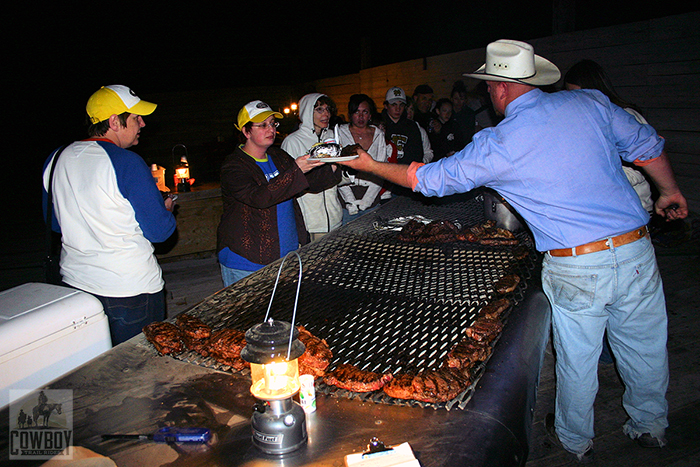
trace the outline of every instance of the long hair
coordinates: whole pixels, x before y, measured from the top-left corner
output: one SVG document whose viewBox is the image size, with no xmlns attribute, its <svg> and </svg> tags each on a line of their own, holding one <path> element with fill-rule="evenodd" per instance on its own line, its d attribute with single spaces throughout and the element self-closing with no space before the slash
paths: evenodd
<svg viewBox="0 0 700 467">
<path fill-rule="evenodd" d="M 638 112 L 641 112 L 638 106 L 621 98 L 615 90 L 609 78 L 601 66 L 594 61 L 586 59 L 580 61 L 571 67 L 566 74 L 563 83 L 576 85 L 583 89 L 594 89 L 598 90 L 607 96 L 611 102 L 623 108 L 631 108 Z"/>
</svg>

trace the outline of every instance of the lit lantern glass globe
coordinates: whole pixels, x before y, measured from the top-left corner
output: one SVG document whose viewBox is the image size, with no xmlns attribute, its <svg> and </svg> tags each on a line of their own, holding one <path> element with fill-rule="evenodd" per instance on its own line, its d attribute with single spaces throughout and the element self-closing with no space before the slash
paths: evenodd
<svg viewBox="0 0 700 467">
<path fill-rule="evenodd" d="M 271 454 L 286 454 L 302 447 L 307 441 L 306 421 L 303 408 L 291 398 L 300 390 L 298 360 L 305 350 L 304 344 L 298 340 L 298 331 L 290 323 L 270 319 L 249 329 L 246 333 L 246 345 L 241 352 L 241 357 L 251 365 L 251 393 L 264 404 L 256 404 L 252 419 L 253 444 L 264 452 Z"/>
</svg>

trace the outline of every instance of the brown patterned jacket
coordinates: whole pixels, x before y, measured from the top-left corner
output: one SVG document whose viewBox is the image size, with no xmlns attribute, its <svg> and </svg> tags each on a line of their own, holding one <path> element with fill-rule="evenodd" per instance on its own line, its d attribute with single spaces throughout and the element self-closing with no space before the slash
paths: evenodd
<svg viewBox="0 0 700 467">
<path fill-rule="evenodd" d="M 297 197 L 307 192 L 319 192 L 335 185 L 340 181 L 341 170 L 333 171 L 330 163 L 312 170 L 305 174 L 299 169 L 294 159 L 278 147 L 272 145 L 267 152 L 279 172 L 278 176 L 268 182 L 256 162 L 239 147 L 223 161 L 221 172 L 221 186 L 223 202 L 223 212 L 217 233 L 217 252 L 227 247 L 235 253 L 257 264 L 269 264 L 281 257 L 280 252 L 277 221 L 277 204 Z M 300 208 L 295 199 L 294 208 L 299 242 L 303 245 L 309 242 L 309 235 L 306 229 Z"/>
</svg>

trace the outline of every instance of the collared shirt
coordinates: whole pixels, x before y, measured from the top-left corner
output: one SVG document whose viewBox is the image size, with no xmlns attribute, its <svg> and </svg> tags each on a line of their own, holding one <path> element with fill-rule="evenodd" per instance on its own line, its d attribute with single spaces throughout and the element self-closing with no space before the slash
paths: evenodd
<svg viewBox="0 0 700 467">
<path fill-rule="evenodd" d="M 484 186 L 494 189 L 518 211 L 530 227 L 539 251 L 572 247 L 632 230 L 647 223 L 650 218 L 623 172 L 620 158 L 641 164 L 662 154 L 664 143 L 651 126 L 638 123 L 629 113 L 611 103 L 602 93 L 593 90 L 563 91 L 549 94 L 535 88 L 507 105 L 504 120 L 495 127 L 485 129 L 474 136 L 473 142 L 452 157 L 417 168 L 413 189 L 429 196 L 444 196 Z"/>
</svg>

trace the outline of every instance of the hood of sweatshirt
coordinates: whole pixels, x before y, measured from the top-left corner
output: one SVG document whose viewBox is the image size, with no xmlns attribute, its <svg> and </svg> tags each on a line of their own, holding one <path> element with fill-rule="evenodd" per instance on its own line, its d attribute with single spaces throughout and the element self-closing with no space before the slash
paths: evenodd
<svg viewBox="0 0 700 467">
<path fill-rule="evenodd" d="M 299 103 L 299 110 L 300 128 L 309 132 L 314 132 L 313 115 L 315 105 L 319 98 L 327 95 L 320 93 L 311 93 L 302 97 Z"/>
</svg>

